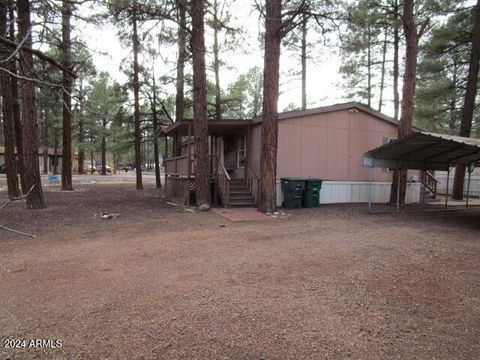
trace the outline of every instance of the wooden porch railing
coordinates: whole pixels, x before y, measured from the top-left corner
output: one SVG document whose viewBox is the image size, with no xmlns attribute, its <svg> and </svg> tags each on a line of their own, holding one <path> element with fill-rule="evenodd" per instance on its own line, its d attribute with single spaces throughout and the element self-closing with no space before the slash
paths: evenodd
<svg viewBox="0 0 480 360">
<path fill-rule="evenodd" d="M 248 188 L 254 199 L 254 200 L 256 204 L 258 199 L 259 183 L 259 177 L 255 170 L 250 165 L 246 158 L 245 160 L 245 180 Z"/>
<path fill-rule="evenodd" d="M 190 156 L 190 165 L 188 159 L 188 155 L 185 155 L 169 158 L 165 160 L 165 169 L 166 175 L 170 175 L 177 176 L 187 177 L 195 175 L 196 164 L 195 163 L 195 158 L 192 153 Z M 218 162 L 217 156 L 208 155 L 208 165 L 212 177 L 215 178 L 218 166 L 217 164 Z"/>
<path fill-rule="evenodd" d="M 432 193 L 432 198 L 435 198 L 437 193 L 437 189 L 438 181 L 429 171 L 423 171 L 422 174 L 422 183 L 425 187 L 427 189 Z"/>
<path fill-rule="evenodd" d="M 194 160 L 192 155 L 190 155 L 190 160 L 188 155 L 179 156 L 170 158 L 165 160 L 165 171 L 167 175 L 186 176 L 190 176 L 194 171 Z"/>
<path fill-rule="evenodd" d="M 219 163 L 218 170 L 218 182 L 219 194 L 224 205 L 226 207 L 229 205 L 230 201 L 230 183 L 231 179 L 223 163 Z"/>
</svg>

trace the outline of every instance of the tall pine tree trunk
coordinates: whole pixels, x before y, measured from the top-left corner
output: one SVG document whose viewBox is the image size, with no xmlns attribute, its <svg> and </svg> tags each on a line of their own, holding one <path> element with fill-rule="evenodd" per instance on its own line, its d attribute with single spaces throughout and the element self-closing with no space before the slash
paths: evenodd
<svg viewBox="0 0 480 360">
<path fill-rule="evenodd" d="M 477 85 L 479 69 L 480 51 L 480 0 L 478 0 L 475 9 L 474 24 L 474 28 L 472 36 L 472 43 L 468 77 L 464 104 L 462 112 L 462 117 L 459 135 L 465 137 L 470 137 L 473 114 L 475 107 L 475 101 L 477 90 Z M 465 174 L 465 166 L 461 165 L 456 166 L 452 197 L 457 200 L 463 200 L 463 193 Z"/>
<path fill-rule="evenodd" d="M 302 95 L 301 101 L 302 103 L 301 107 L 304 111 L 307 107 L 307 99 L 306 88 L 307 78 L 306 74 L 307 70 L 307 15 L 303 13 L 302 25 L 301 32 L 302 30 L 301 53 L 301 68 L 302 90 Z"/>
<path fill-rule="evenodd" d="M 11 93 L 13 77 L 4 73 L 0 73 L 0 84 L 2 101 L 3 123 L 3 128 L 4 146 L 5 150 L 4 155 L 8 194 L 10 198 L 15 198 L 19 196 L 18 178 L 15 166 L 15 154 L 14 131 L 14 115 L 13 102 L 14 100 Z M 8 11 L 6 3 L 2 2 L 0 5 L 0 34 L 6 34 L 7 30 L 7 15 Z M 0 48 L 0 58 L 3 59 L 7 58 L 10 54 L 8 50 L 4 48 Z M 10 72 L 12 62 L 11 60 L 6 66 Z"/>
<path fill-rule="evenodd" d="M 154 154 L 155 174 L 156 184 L 156 188 L 161 188 L 161 175 L 160 170 L 159 151 L 158 136 L 159 138 L 158 129 L 158 117 L 157 119 L 156 108 L 153 114 L 153 134 Z"/>
<path fill-rule="evenodd" d="M 134 101 L 134 116 L 135 138 L 135 156 L 136 178 L 136 190 L 143 190 L 142 175 L 142 165 L 141 144 L 142 138 L 140 122 L 139 88 L 139 67 L 138 63 L 139 43 L 137 28 L 137 12 L 134 4 L 132 18 L 132 24 L 133 30 L 132 34 L 134 63 L 133 64 L 133 79 Z"/>
<path fill-rule="evenodd" d="M 31 81 L 20 80 L 20 92 L 22 103 L 22 118 L 24 143 L 25 177 L 27 189 L 34 188 L 26 198 L 27 208 L 34 209 L 42 208 L 45 206 L 41 182 L 38 153 L 37 115 L 36 112 L 36 98 L 34 85 Z M 25 48 L 31 48 L 32 44 L 30 12 L 30 4 L 29 0 L 17 0 L 18 25 L 19 35 L 20 39 L 26 38 L 24 45 Z M 20 64 L 20 75 L 24 77 L 28 77 L 32 76 L 34 66 L 32 54 L 22 49 L 20 52 L 21 59 Z"/>
<path fill-rule="evenodd" d="M 48 161 L 49 157 L 48 152 L 48 120 L 47 109 L 44 109 L 43 112 L 44 117 L 43 136 L 43 162 L 44 160 L 43 166 L 43 170 L 44 174 L 48 174 Z"/>
<path fill-rule="evenodd" d="M 371 39 L 370 26 L 368 26 L 367 37 L 367 42 L 368 40 L 367 47 L 367 104 L 370 108 L 371 107 L 372 99 L 372 65 L 371 46 L 372 48 Z"/>
<path fill-rule="evenodd" d="M 192 3 L 192 29 L 193 75 L 194 119 L 193 124 L 195 139 L 195 190 L 197 207 L 206 204 L 210 204 L 209 193 L 208 151 L 208 126 L 207 119 L 206 88 L 205 52 L 204 31 L 204 0 L 197 0 Z"/>
<path fill-rule="evenodd" d="M 91 170 L 90 171 L 92 175 L 95 171 L 94 164 L 94 153 L 92 148 L 90 151 L 90 168 Z"/>
<path fill-rule="evenodd" d="M 178 16 L 178 50 L 177 67 L 176 90 L 175 113 L 175 121 L 177 122 L 182 120 L 184 116 L 185 107 L 184 98 L 184 73 L 186 53 L 186 39 L 187 35 L 186 24 L 186 10 L 184 0 L 177 0 Z"/>
<path fill-rule="evenodd" d="M 63 73 L 63 124 L 62 159 L 62 174 L 61 178 L 62 184 L 62 190 L 67 191 L 73 191 L 72 172 L 72 107 L 71 94 L 73 86 L 73 80 L 71 75 L 68 71 L 72 69 L 71 38 L 71 26 L 70 22 L 72 13 L 72 7 L 71 0 L 63 0 L 62 5 L 62 42 L 63 64 L 64 68 Z"/>
<path fill-rule="evenodd" d="M 395 0 L 394 6 L 393 43 L 394 50 L 393 55 L 393 90 L 394 112 L 394 118 L 397 122 L 399 119 L 399 108 L 400 104 L 399 95 L 398 85 L 399 71 L 399 45 L 400 41 L 399 26 L 398 19 L 399 21 L 399 8 L 398 0 Z"/>
<path fill-rule="evenodd" d="M 384 28 L 384 38 L 382 48 L 382 57 L 381 74 L 380 91 L 379 100 L 378 111 L 380 112 L 382 111 L 383 101 L 383 96 L 385 85 L 386 60 L 387 46 L 387 30 L 388 29 Z"/>
<path fill-rule="evenodd" d="M 398 139 L 402 138 L 411 132 L 413 119 L 417 61 L 418 49 L 418 40 L 415 20 L 413 11 L 414 7 L 414 0 L 405 0 L 403 10 L 403 26 L 406 43 L 405 66 L 402 94 L 401 111 L 401 116 L 398 131 Z M 397 198 L 397 188 L 398 176 L 400 176 L 400 186 L 399 203 L 404 204 L 405 202 L 407 171 L 402 170 L 395 173 L 394 180 L 392 183 L 390 203 L 395 203 Z"/>
<path fill-rule="evenodd" d="M 452 68 L 452 89 L 453 95 L 449 102 L 449 116 L 448 127 L 451 132 L 455 131 L 458 118 L 457 117 L 457 89 L 459 88 L 458 79 L 458 60 L 456 55 L 454 55 L 452 61 L 453 61 Z"/>
<path fill-rule="evenodd" d="M 281 33 L 282 24 L 281 15 L 282 4 L 281 0 L 266 1 L 265 38 L 264 67 L 264 85 L 263 108 L 263 117 L 261 133 L 261 161 L 260 165 L 262 169 L 260 177 L 259 205 L 259 210 L 263 212 L 274 212 L 276 208 L 276 178 L 277 156 L 278 124 L 278 116 L 279 76 L 280 45 L 282 36 Z"/>
<path fill-rule="evenodd" d="M 54 147 L 53 170 L 53 174 L 56 175 L 58 174 L 58 128 L 54 127 Z M 62 162 L 63 160 L 63 155 L 62 157 Z"/>
<path fill-rule="evenodd" d="M 103 117 L 102 122 L 102 130 L 101 149 L 101 159 L 102 163 L 101 168 L 101 175 L 106 175 L 106 140 L 107 122 L 106 117 Z"/>
<path fill-rule="evenodd" d="M 154 69 L 152 69 L 153 83 L 153 98 L 151 106 L 152 113 L 153 119 L 153 136 L 154 158 L 155 170 L 156 188 L 161 188 L 161 177 L 160 170 L 159 151 L 158 136 L 159 138 L 158 120 L 156 104 L 157 100 L 156 85 Z"/>
<path fill-rule="evenodd" d="M 79 134 L 78 138 L 79 142 L 78 155 L 78 172 L 80 175 L 84 174 L 85 151 L 84 147 L 85 133 L 84 124 L 82 119 L 80 117 L 79 122 Z"/>
<path fill-rule="evenodd" d="M 221 106 L 221 101 L 220 80 L 219 75 L 220 67 L 219 54 L 218 33 L 220 24 L 218 18 L 218 4 L 217 0 L 215 0 L 213 5 L 214 9 L 214 19 L 213 23 L 214 31 L 214 42 L 213 47 L 214 63 L 215 85 L 215 119 L 221 119 L 222 115 Z"/>
<path fill-rule="evenodd" d="M 12 75 L 11 82 L 11 91 L 13 103 L 13 115 L 15 134 L 15 140 L 17 152 L 17 170 L 20 176 L 21 191 L 25 194 L 28 190 L 26 184 L 23 145 L 23 130 L 21 122 L 20 104 L 19 97 L 18 83 L 16 78 Z M 7 1 L 9 9 L 9 21 L 10 25 L 9 36 L 10 40 L 15 41 L 15 6 L 13 0 Z M 15 59 L 11 60 L 10 67 L 12 74 L 17 74 L 17 68 Z"/>
<path fill-rule="evenodd" d="M 176 89 L 175 112 L 175 122 L 181 121 L 184 117 L 185 107 L 184 82 L 185 84 L 184 74 L 186 55 L 186 41 L 187 37 L 186 20 L 186 15 L 185 0 L 177 0 L 177 8 L 178 12 L 177 16 L 178 24 L 178 49 L 177 68 Z M 181 143 L 178 141 L 174 141 L 175 147 L 173 150 L 173 156 L 179 155 L 181 152 Z"/>
</svg>

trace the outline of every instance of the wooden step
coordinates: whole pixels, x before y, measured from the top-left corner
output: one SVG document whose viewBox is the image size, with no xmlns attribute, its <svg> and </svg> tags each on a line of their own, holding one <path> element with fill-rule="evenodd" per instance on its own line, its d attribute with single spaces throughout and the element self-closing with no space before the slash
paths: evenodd
<svg viewBox="0 0 480 360">
<path fill-rule="evenodd" d="M 234 189 L 230 188 L 230 195 L 235 194 L 251 194 L 250 190 L 247 189 L 249 188 Z"/>
<path fill-rule="evenodd" d="M 230 194 L 230 201 L 241 200 L 249 200 L 253 201 L 254 199 L 252 195 L 250 194 L 243 194 L 239 195 L 239 194 L 234 195 Z"/>
<path fill-rule="evenodd" d="M 238 185 L 230 184 L 230 190 L 248 190 L 248 187 L 245 185 L 240 185 L 240 184 Z"/>
<path fill-rule="evenodd" d="M 242 181 L 234 182 L 231 181 L 230 184 L 230 186 L 247 186 L 246 182 Z"/>
<path fill-rule="evenodd" d="M 243 179 L 231 179 L 229 185 L 229 202 L 228 207 L 255 207 L 256 204 L 253 196 L 247 185 L 246 181 Z"/>
<path fill-rule="evenodd" d="M 252 198 L 252 201 L 231 201 L 229 205 L 231 207 L 238 207 L 243 206 L 248 207 L 246 206 L 253 207 L 256 205 Z"/>
</svg>

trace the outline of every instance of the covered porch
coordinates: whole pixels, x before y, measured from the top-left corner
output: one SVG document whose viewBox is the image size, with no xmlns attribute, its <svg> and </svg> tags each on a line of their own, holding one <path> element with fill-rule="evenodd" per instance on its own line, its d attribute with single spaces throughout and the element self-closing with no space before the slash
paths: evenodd
<svg viewBox="0 0 480 360">
<path fill-rule="evenodd" d="M 238 205 L 255 205 L 257 197 L 258 176 L 248 163 L 248 145 L 251 137 L 250 120 L 228 119 L 211 119 L 208 123 L 208 162 L 210 178 L 212 200 L 213 204 L 220 204 L 226 207 Z M 165 148 L 164 161 L 167 196 L 171 199 L 181 203 L 190 204 L 194 203 L 193 195 L 195 188 L 196 160 L 195 151 L 195 138 L 193 132 L 193 120 L 185 119 L 162 130 L 165 141 Z"/>
</svg>

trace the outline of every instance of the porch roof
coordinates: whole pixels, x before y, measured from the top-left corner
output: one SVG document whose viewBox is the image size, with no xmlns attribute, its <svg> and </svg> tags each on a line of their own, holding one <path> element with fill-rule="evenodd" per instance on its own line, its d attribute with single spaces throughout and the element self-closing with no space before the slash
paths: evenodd
<svg viewBox="0 0 480 360">
<path fill-rule="evenodd" d="M 251 123 L 251 120 L 239 119 L 208 119 L 208 130 L 209 134 L 230 132 L 236 130 L 240 129 L 247 126 Z M 164 135 L 173 135 L 177 132 L 179 136 L 188 136 L 188 126 L 191 125 L 193 126 L 193 119 L 184 119 L 182 120 L 162 129 L 161 133 Z M 193 127 L 192 129 L 192 135 L 193 133 Z"/>
</svg>

